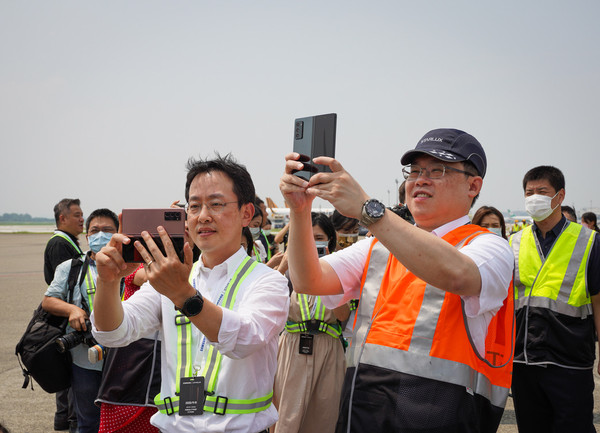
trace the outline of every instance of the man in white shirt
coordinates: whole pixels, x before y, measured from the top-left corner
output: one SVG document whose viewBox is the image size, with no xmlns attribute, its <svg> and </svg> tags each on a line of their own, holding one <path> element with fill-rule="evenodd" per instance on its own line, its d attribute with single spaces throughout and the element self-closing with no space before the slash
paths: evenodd
<svg viewBox="0 0 600 433">
<path fill-rule="evenodd" d="M 162 340 L 161 363 L 162 375 L 161 392 L 154 400 L 160 410 L 150 421 L 163 432 L 262 432 L 277 421 L 277 411 L 271 404 L 273 381 L 276 368 L 277 338 L 285 323 L 289 302 L 287 280 L 279 273 L 250 259 L 240 245 L 242 228 L 248 225 L 254 213 L 254 188 L 251 177 L 243 166 L 228 156 L 211 160 L 189 161 L 186 185 L 187 227 L 191 240 L 203 252 L 198 262 L 192 264 L 192 248 L 188 242 L 184 247 L 184 264 L 179 260 L 168 235 L 162 227 L 157 228 L 167 254 L 163 255 L 147 232 L 141 233 L 149 249 L 136 242 L 135 246 L 142 256 L 149 281 L 133 296 L 121 304 L 119 297 L 119 280 L 133 270 L 134 266 L 125 263 L 121 255 L 122 244 L 130 241 L 118 233 L 97 256 L 98 278 L 95 307 L 92 319 L 97 340 L 108 347 L 123 346 L 155 330 L 160 330 Z"/>
<path fill-rule="evenodd" d="M 382 203 L 369 197 L 337 160 L 325 157 L 315 158 L 314 163 L 330 166 L 332 173 L 317 173 L 308 182 L 291 174 L 302 167 L 297 153 L 286 156 L 286 172 L 281 180 L 280 188 L 290 208 L 290 226 L 288 252 L 291 279 L 296 291 L 329 296 L 329 308 L 360 297 L 350 356 L 350 363 L 344 387 L 337 431 L 476 432 L 496 432 L 508 394 L 512 367 L 513 321 L 512 275 L 514 260 L 507 242 L 483 228 L 469 224 L 468 212 L 480 192 L 487 167 L 485 152 L 474 136 L 455 129 L 438 129 L 429 132 L 401 160 L 406 181 L 406 201 L 417 225 L 412 225 L 386 209 Z M 311 205 L 315 196 L 328 200 L 344 215 L 358 219 L 376 236 L 319 260 L 309 235 Z"/>
</svg>

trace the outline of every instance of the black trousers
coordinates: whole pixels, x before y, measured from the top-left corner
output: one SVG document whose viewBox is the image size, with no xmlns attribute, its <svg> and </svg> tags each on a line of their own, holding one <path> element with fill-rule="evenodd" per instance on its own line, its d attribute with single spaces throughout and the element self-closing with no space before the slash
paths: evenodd
<svg viewBox="0 0 600 433">
<path fill-rule="evenodd" d="M 583 433 L 596 432 L 593 422 L 593 409 L 594 403 L 593 394 L 594 386 L 593 369 L 579 370 L 564 368 L 551 365 L 544 367 L 515 363 L 513 367 L 513 378 L 512 389 L 515 411 L 518 427 L 520 433 Z"/>
<path fill-rule="evenodd" d="M 435 433 L 489 433 L 497 431 L 503 412 L 503 408 L 494 407 L 483 397 L 468 393 L 465 387 L 415 376 L 365 364 L 359 364 L 354 393 L 352 399 L 352 408 L 350 420 L 348 414 L 352 378 L 355 368 L 348 368 L 342 392 L 342 397 L 336 433 L 346 433 L 350 421 L 351 432 L 359 433 L 370 432 Z"/>
</svg>

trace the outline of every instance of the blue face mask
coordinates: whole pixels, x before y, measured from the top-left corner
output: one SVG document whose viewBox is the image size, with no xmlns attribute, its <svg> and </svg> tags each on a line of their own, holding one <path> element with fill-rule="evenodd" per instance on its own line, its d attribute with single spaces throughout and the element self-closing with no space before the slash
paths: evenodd
<svg viewBox="0 0 600 433">
<path fill-rule="evenodd" d="M 101 231 L 88 237 L 88 241 L 90 248 L 94 253 L 98 253 L 103 247 L 107 245 L 112 236 L 112 233 L 106 233 Z"/>
</svg>

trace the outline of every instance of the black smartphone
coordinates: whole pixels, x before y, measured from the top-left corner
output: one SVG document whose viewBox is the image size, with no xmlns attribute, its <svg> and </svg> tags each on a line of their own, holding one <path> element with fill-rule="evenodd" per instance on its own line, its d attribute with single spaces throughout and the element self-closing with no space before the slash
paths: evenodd
<svg viewBox="0 0 600 433">
<path fill-rule="evenodd" d="M 335 157 L 335 147 L 337 115 L 336 113 L 327 114 L 295 119 L 294 130 L 294 142 L 293 151 L 301 155 L 300 160 L 304 165 L 304 169 L 294 172 L 295 175 L 308 180 L 315 174 L 319 172 L 331 172 L 328 166 L 313 163 L 311 159 L 321 156 Z"/>
<path fill-rule="evenodd" d="M 186 215 L 184 209 L 178 208 L 154 208 L 150 209 L 123 209 L 121 221 L 122 225 L 122 233 L 132 240 L 128 245 L 123 244 L 122 254 L 125 261 L 128 262 L 140 263 L 144 261 L 134 245 L 135 240 L 140 241 L 145 248 L 148 249 L 146 244 L 141 235 L 141 231 L 146 231 L 150 234 L 162 253 L 166 256 L 166 252 L 157 230 L 157 226 L 163 226 L 169 235 L 180 260 L 184 263 L 183 245 L 184 247 L 185 223 Z"/>
</svg>

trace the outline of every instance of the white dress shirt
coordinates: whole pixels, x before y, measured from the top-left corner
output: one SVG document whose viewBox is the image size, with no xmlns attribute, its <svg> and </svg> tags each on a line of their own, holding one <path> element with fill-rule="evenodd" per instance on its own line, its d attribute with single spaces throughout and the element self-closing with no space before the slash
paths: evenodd
<svg viewBox="0 0 600 433">
<path fill-rule="evenodd" d="M 235 399 L 248 399 L 264 397 L 272 391 L 276 365 L 278 337 L 284 326 L 289 307 L 289 292 L 286 278 L 265 265 L 259 263 L 241 283 L 233 310 L 223 309 L 223 316 L 217 343 L 207 342 L 199 329 L 192 325 L 192 347 L 194 371 L 201 371 L 206 359 L 208 344 L 212 344 L 223 356 L 218 377 L 215 394 Z M 161 397 L 174 396 L 175 390 L 177 356 L 177 331 L 174 321 L 176 311 L 172 302 L 154 290 L 147 282 L 134 296 L 123 302 L 124 320 L 118 328 L 109 332 L 101 332 L 94 329 L 94 334 L 99 342 L 110 347 L 124 346 L 153 330 L 159 330 L 162 342 L 161 359 Z M 198 416 L 165 415 L 159 412 L 152 417 L 151 422 L 163 432 L 217 432 L 256 433 L 274 424 L 278 420 L 276 408 L 272 405 L 267 409 L 258 413 L 215 415 L 210 411 Z M 204 267 L 200 257 L 200 264 L 192 277 L 196 288 L 204 298 L 216 304 L 239 265 L 247 255 L 241 247 L 232 257 L 211 269 Z"/>
<path fill-rule="evenodd" d="M 488 325 L 493 317 L 502 306 L 507 294 L 508 287 L 513 275 L 514 265 L 514 257 L 508 242 L 503 238 L 494 234 L 476 236 L 468 245 L 462 247 L 459 251 L 472 259 L 479 269 L 482 284 L 480 296 L 460 296 L 464 301 L 468 327 L 478 352 L 483 355 Z M 322 296 L 322 300 L 327 308 L 333 308 L 360 296 L 361 280 L 367 260 L 372 239 L 366 238 L 345 249 L 323 257 L 326 262 L 330 264 L 336 273 L 343 287 L 343 295 Z M 441 226 L 431 232 L 435 236 L 442 237 L 456 228 L 469 223 L 469 216 L 465 216 Z"/>
</svg>

